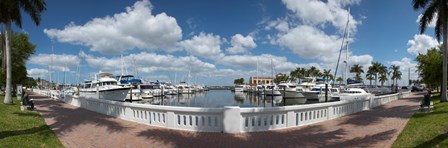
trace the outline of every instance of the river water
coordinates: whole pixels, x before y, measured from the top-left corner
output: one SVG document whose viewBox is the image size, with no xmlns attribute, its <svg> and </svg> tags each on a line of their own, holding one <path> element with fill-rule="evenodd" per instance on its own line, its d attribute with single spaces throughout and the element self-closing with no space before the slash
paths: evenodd
<svg viewBox="0 0 448 148">
<path fill-rule="evenodd" d="M 266 96 L 240 92 L 233 92 L 229 90 L 211 90 L 209 91 L 201 92 L 193 94 L 168 95 L 164 97 L 155 97 L 151 99 L 145 99 L 141 101 L 134 101 L 133 103 L 151 104 L 156 105 L 177 106 L 196 107 L 219 108 L 226 106 L 254 107 L 261 107 L 284 106 L 282 96 Z M 285 105 L 291 105 L 290 103 Z"/>
</svg>

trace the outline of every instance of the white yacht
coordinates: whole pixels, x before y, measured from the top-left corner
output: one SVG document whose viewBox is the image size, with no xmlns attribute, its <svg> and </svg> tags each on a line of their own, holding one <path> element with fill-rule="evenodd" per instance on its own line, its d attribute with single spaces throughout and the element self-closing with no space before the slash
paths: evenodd
<svg viewBox="0 0 448 148">
<path fill-rule="evenodd" d="M 193 94 L 195 91 L 192 87 L 185 82 L 180 82 L 177 86 L 177 90 L 179 94 Z"/>
<path fill-rule="evenodd" d="M 119 76 L 116 76 L 116 78 L 118 81 L 118 85 L 125 86 L 133 87 L 132 88 L 129 92 L 126 97 L 126 100 L 130 100 L 135 101 L 140 100 L 142 99 L 141 94 L 140 85 L 142 84 L 142 80 L 140 79 L 134 78 L 134 76 L 132 75 L 125 75 L 123 74 Z"/>
<path fill-rule="evenodd" d="M 341 100 L 361 99 L 372 97 L 375 95 L 373 94 L 368 92 L 361 86 L 363 85 L 358 85 L 354 84 L 356 85 L 349 85 L 345 88 L 341 90 L 341 92 L 337 95 L 333 96 L 333 97 L 338 99 Z"/>
<path fill-rule="evenodd" d="M 119 86 L 116 79 L 112 78 L 112 73 L 101 72 L 97 75 L 95 75 L 95 79 L 93 80 L 88 80 L 84 82 L 81 86 L 79 90 L 79 96 L 83 97 L 109 100 L 120 101 L 125 101 L 126 96 L 128 93 L 131 87 L 127 86 Z M 101 78 L 96 78 L 99 76 Z"/>
<path fill-rule="evenodd" d="M 247 92 L 248 90 L 248 85 L 241 84 L 243 85 L 236 85 L 234 89 L 235 89 L 235 92 Z"/>
<path fill-rule="evenodd" d="M 153 97 L 156 97 L 163 96 L 163 94 L 162 90 L 161 85 L 153 83 L 149 83 L 151 84 L 141 84 L 140 87 L 142 94 L 142 95 L 145 99 Z"/>
<path fill-rule="evenodd" d="M 265 85 L 264 95 L 265 94 L 267 96 L 280 96 L 282 95 L 280 91 L 279 90 L 278 86 L 274 84 L 267 84 L 269 85 Z"/>
<path fill-rule="evenodd" d="M 332 82 L 325 79 L 316 79 L 316 85 L 309 91 L 304 91 L 303 94 L 307 99 L 308 100 L 313 101 L 324 102 L 326 101 L 325 96 L 326 93 L 327 95 L 327 101 L 333 101 L 332 96 L 334 95 L 338 95 L 339 93 L 339 89 L 337 88 L 332 88 L 331 83 Z M 326 86 L 329 88 L 325 89 L 325 84 L 329 84 Z"/>
<path fill-rule="evenodd" d="M 278 84 L 280 92 L 285 99 L 286 103 L 291 104 L 302 104 L 306 103 L 307 99 L 306 98 L 302 93 L 303 93 L 303 89 L 300 87 L 296 87 L 298 86 L 294 83 L 288 82 L 282 82 Z"/>
<path fill-rule="evenodd" d="M 298 86 L 301 87 L 304 92 L 311 91 L 311 90 L 316 84 L 316 78 L 314 77 L 305 77 L 302 81 Z"/>
</svg>

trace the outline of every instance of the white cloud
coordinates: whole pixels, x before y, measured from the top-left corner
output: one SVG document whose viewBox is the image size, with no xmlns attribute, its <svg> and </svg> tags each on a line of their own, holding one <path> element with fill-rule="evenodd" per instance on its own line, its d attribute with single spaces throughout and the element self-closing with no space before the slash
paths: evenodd
<svg viewBox="0 0 448 148">
<path fill-rule="evenodd" d="M 80 60 L 78 56 L 74 55 L 62 54 L 40 54 L 33 56 L 29 59 L 28 63 L 33 64 L 44 66 L 46 67 L 51 66 L 51 70 L 54 71 L 59 71 L 64 72 L 69 71 L 74 68 L 75 68 L 80 65 Z"/>
<path fill-rule="evenodd" d="M 270 29 L 274 28 L 279 31 L 282 32 L 287 32 L 289 30 L 289 26 L 287 18 L 283 19 L 278 19 L 273 21 L 267 22 L 267 24 L 264 29 L 267 30 L 272 30 Z"/>
<path fill-rule="evenodd" d="M 131 54 L 127 56 L 119 57 L 112 58 L 100 57 L 95 57 L 91 55 L 87 55 L 86 58 L 87 63 L 92 67 L 99 70 L 112 72 L 116 74 L 121 74 L 121 65 L 123 60 L 124 73 L 129 73 L 134 74 L 138 73 L 144 75 L 151 74 L 157 72 L 187 72 L 196 73 L 207 72 L 212 71 L 216 69 L 215 65 L 201 61 L 197 58 L 192 56 L 178 57 L 171 55 L 158 55 L 158 54 L 142 52 L 137 54 Z"/>
<path fill-rule="evenodd" d="M 220 36 L 211 34 L 206 34 L 202 32 L 197 36 L 193 36 L 192 39 L 186 40 L 183 41 L 179 43 L 180 46 L 184 48 L 193 55 L 194 55 L 211 59 L 215 59 L 224 56 L 222 52 L 221 51 L 221 40 Z"/>
<path fill-rule="evenodd" d="M 427 27 L 435 27 L 437 20 L 438 14 L 434 15 L 432 20 L 428 25 Z M 421 14 L 420 14 L 417 19 L 416 22 L 416 23 L 420 23 L 420 21 L 423 15 Z"/>
<path fill-rule="evenodd" d="M 427 50 L 434 47 L 438 46 L 440 44 L 435 39 L 427 35 L 423 34 L 416 34 L 418 35 L 414 35 L 414 39 L 408 41 L 407 45 L 409 46 L 411 46 L 407 49 L 408 53 L 415 55 L 422 54 L 426 54 Z"/>
<path fill-rule="evenodd" d="M 61 42 L 85 45 L 91 47 L 91 50 L 102 53 L 121 53 L 127 50 L 131 50 L 137 48 L 144 50 L 149 50 L 164 49 L 168 51 L 176 50 L 176 42 L 182 39 L 182 33 L 181 29 L 178 25 L 175 18 L 168 16 L 164 13 L 153 15 L 151 12 L 153 8 L 148 0 L 144 0 L 142 1 L 138 1 L 131 7 L 126 7 L 126 12 L 119 13 L 101 18 L 96 18 L 82 25 L 76 25 L 72 22 L 62 30 L 56 29 L 44 29 L 44 31 L 50 38 L 54 38 Z"/>
<path fill-rule="evenodd" d="M 409 72 L 410 74 L 410 78 L 411 80 L 415 80 L 418 79 L 418 73 L 416 73 L 417 67 L 416 69 L 417 63 L 413 62 L 413 60 L 409 58 L 403 58 L 399 61 L 393 61 L 389 63 L 395 65 L 400 66 L 400 70 L 402 74 L 401 78 L 402 79 L 398 81 L 398 84 L 403 86 L 408 84 Z"/>
<path fill-rule="evenodd" d="M 48 70 L 46 69 L 33 68 L 28 70 L 27 69 L 27 74 L 32 77 L 35 78 L 42 78 L 48 74 Z"/>
<path fill-rule="evenodd" d="M 348 11 L 342 8 L 347 5 L 359 4 L 359 0 L 328 0 L 327 4 L 323 1 L 309 0 L 283 0 L 282 2 L 286 5 L 287 9 L 291 10 L 294 14 L 306 24 L 315 25 L 325 26 L 326 23 L 329 23 L 341 31 L 345 28 L 347 20 Z M 354 19 L 350 14 L 349 16 L 349 27 L 352 32 L 356 31 L 356 25 L 360 23 Z"/>
<path fill-rule="evenodd" d="M 248 70 L 256 71 L 258 65 L 258 69 L 260 73 L 264 73 L 265 75 L 270 76 L 272 72 L 273 69 L 275 73 L 281 72 L 284 73 L 288 73 L 292 70 L 301 65 L 295 63 L 289 62 L 288 61 L 286 57 L 275 56 L 273 55 L 267 54 L 263 54 L 258 56 L 248 55 L 234 55 L 226 56 L 219 60 L 217 63 L 234 67 L 241 68 L 250 69 Z"/>
<path fill-rule="evenodd" d="M 256 44 L 254 41 L 253 37 L 249 35 L 245 37 L 240 34 L 237 34 L 232 37 L 231 42 L 232 47 L 228 48 L 227 51 L 228 52 L 232 54 L 242 53 L 246 53 L 251 49 L 256 48 L 257 45 Z"/>
<path fill-rule="evenodd" d="M 330 53 L 334 53 L 338 50 L 341 43 L 341 39 L 337 36 L 330 36 L 319 30 L 311 26 L 306 25 L 302 25 L 294 28 L 285 34 L 279 34 L 276 43 L 282 46 L 286 47 L 298 55 L 304 58 L 317 58 L 323 56 L 335 56 Z"/>
</svg>

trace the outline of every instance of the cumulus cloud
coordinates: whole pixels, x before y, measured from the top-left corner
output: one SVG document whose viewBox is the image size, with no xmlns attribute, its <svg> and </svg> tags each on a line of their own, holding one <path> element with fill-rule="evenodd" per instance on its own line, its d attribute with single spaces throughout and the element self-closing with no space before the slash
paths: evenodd
<svg viewBox="0 0 448 148">
<path fill-rule="evenodd" d="M 272 72 L 273 69 L 275 73 L 280 72 L 284 72 L 282 73 L 288 72 L 292 70 L 301 65 L 295 63 L 289 62 L 287 58 L 285 57 L 276 56 L 268 54 L 263 54 L 261 55 L 256 56 L 250 55 L 232 55 L 226 56 L 219 60 L 217 63 L 230 66 L 239 68 L 243 68 L 251 70 L 255 70 L 258 69 L 260 73 L 266 73 L 270 76 Z"/>
<path fill-rule="evenodd" d="M 294 28 L 285 34 L 279 34 L 278 38 L 275 42 L 281 46 L 286 47 L 298 55 L 304 58 L 315 58 L 323 56 L 334 56 L 328 53 L 337 52 L 341 43 L 341 39 L 337 36 L 330 36 L 319 30 L 311 26 L 306 25 L 302 25 Z"/>
<path fill-rule="evenodd" d="M 74 55 L 64 54 L 40 54 L 33 56 L 29 59 L 28 63 L 43 66 L 51 66 L 52 71 L 56 70 L 57 71 L 65 72 L 70 71 L 71 68 L 75 68 L 80 65 L 80 60 L 78 56 Z"/>
<path fill-rule="evenodd" d="M 408 78 L 412 79 L 410 80 L 414 80 L 418 79 L 418 73 L 416 72 L 417 68 L 416 69 L 417 63 L 413 62 L 413 60 L 409 58 L 403 58 L 399 61 L 393 61 L 389 63 L 395 65 L 400 66 L 400 70 L 402 74 L 401 78 L 402 79 L 398 81 L 399 83 L 397 84 L 402 85 L 408 85 Z M 410 72 L 410 76 L 409 74 Z"/>
<path fill-rule="evenodd" d="M 434 15 L 434 16 L 432 20 L 428 25 L 427 27 L 435 27 L 437 20 L 438 14 Z M 416 22 L 416 23 L 420 23 L 420 21 L 423 15 L 421 14 L 420 14 L 417 19 Z"/>
<path fill-rule="evenodd" d="M 256 48 L 257 45 L 256 44 L 254 41 L 253 37 L 249 35 L 245 37 L 240 34 L 237 34 L 232 37 L 231 42 L 232 47 L 228 48 L 226 51 L 232 54 L 242 53 L 246 53 L 251 49 Z"/>
<path fill-rule="evenodd" d="M 172 51 L 176 50 L 176 42 L 182 39 L 182 33 L 181 29 L 178 25 L 176 19 L 164 13 L 153 15 L 151 12 L 153 8 L 148 0 L 144 0 L 142 1 L 138 1 L 131 7 L 126 7 L 126 12 L 119 13 L 101 18 L 96 18 L 82 25 L 77 25 L 71 23 L 61 30 L 57 29 L 44 29 L 44 32 L 51 38 L 56 39 L 60 42 L 79 44 L 91 47 L 91 50 L 102 53 L 119 53 L 136 48 L 149 51 L 159 49 L 163 49 L 168 51 Z"/>
<path fill-rule="evenodd" d="M 407 45 L 410 47 L 407 49 L 408 53 L 415 55 L 422 54 L 426 54 L 428 49 L 435 47 L 439 45 L 439 41 L 438 43 L 437 40 L 427 35 L 423 34 L 416 34 L 418 35 L 414 35 L 414 39 L 408 41 Z"/>
<path fill-rule="evenodd" d="M 291 10 L 294 14 L 306 24 L 324 26 L 328 23 L 341 31 L 345 29 L 347 18 L 348 11 L 342 8 L 347 5 L 359 4 L 359 0 L 328 0 L 326 4 L 324 1 L 308 0 L 281 0 L 286 5 L 287 9 Z M 353 33 L 356 29 L 356 25 L 360 23 L 349 14 L 349 27 Z"/>
<path fill-rule="evenodd" d="M 193 55 L 211 59 L 215 59 L 224 56 L 222 52 L 221 51 L 221 37 L 217 35 L 210 34 L 206 34 L 202 32 L 200 34 L 192 37 L 191 39 L 180 42 L 179 45 L 184 48 L 190 53 Z"/>
<path fill-rule="evenodd" d="M 28 70 L 27 69 L 27 74 L 31 77 L 36 78 L 40 77 L 41 78 L 48 74 L 48 70 L 46 69 L 33 68 Z"/>
<path fill-rule="evenodd" d="M 207 72 L 212 71 L 216 69 L 215 65 L 208 63 L 202 61 L 195 57 L 191 56 L 178 57 L 171 55 L 162 55 L 151 53 L 142 52 L 137 54 L 131 54 L 127 56 L 111 58 L 101 57 L 96 57 L 92 55 L 86 55 L 86 60 L 89 65 L 94 68 L 103 71 L 107 71 L 112 72 L 116 74 L 121 74 L 121 67 L 122 63 L 124 68 L 124 73 L 130 73 L 137 74 L 135 73 L 145 74 L 149 74 L 157 72 L 187 72 L 196 73 Z"/>
</svg>

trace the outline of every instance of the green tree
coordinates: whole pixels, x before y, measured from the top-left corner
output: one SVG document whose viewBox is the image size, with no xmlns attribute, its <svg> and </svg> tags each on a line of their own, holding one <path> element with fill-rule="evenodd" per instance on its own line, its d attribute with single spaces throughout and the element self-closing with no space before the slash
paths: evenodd
<svg viewBox="0 0 448 148">
<path fill-rule="evenodd" d="M 332 79 L 331 80 L 333 79 L 333 75 L 331 73 L 331 69 L 324 69 L 324 73 L 323 71 L 322 76 L 324 78 Z"/>
<path fill-rule="evenodd" d="M 375 78 L 374 76 L 375 74 L 368 72 L 367 71 L 366 78 L 366 79 L 370 81 L 370 86 L 372 86 L 372 80 L 376 79 Z"/>
<path fill-rule="evenodd" d="M 400 66 L 394 65 L 392 65 L 389 67 L 390 71 L 391 75 L 392 75 L 391 79 L 393 80 L 393 83 L 396 88 L 394 89 L 397 89 L 398 81 L 399 80 L 401 80 L 401 76 L 402 74 L 400 70 Z"/>
<path fill-rule="evenodd" d="M 314 77 L 318 77 L 322 75 L 319 69 L 318 70 L 315 66 L 311 66 L 313 67 L 310 67 L 310 69 L 308 69 L 306 73 L 307 75 L 305 76 Z"/>
<path fill-rule="evenodd" d="M 414 10 L 418 10 L 423 9 L 424 11 L 421 18 L 419 22 L 419 30 L 422 35 L 425 31 L 426 27 L 434 20 L 432 19 L 437 19 L 435 28 L 435 32 L 437 40 L 440 41 L 441 34 L 443 37 L 443 42 L 442 75 L 442 79 L 441 98 L 441 102 L 447 102 L 447 93 L 446 95 L 447 87 L 447 59 L 448 37 L 447 39 L 448 31 L 448 14 L 447 10 L 448 10 L 447 0 L 413 0 L 412 2 Z"/>
<path fill-rule="evenodd" d="M 286 81 L 290 79 L 289 76 L 283 75 L 276 75 L 275 80 L 274 78 L 274 83 L 280 83 L 282 81 Z"/>
<path fill-rule="evenodd" d="M 375 86 L 379 86 L 377 84 L 378 79 L 378 75 L 385 74 L 383 73 L 387 73 L 387 67 L 382 64 L 378 62 L 372 62 L 372 65 L 368 68 L 368 72 L 366 73 L 372 73 L 375 78 Z"/>
<path fill-rule="evenodd" d="M 15 75 L 12 78 L 11 82 L 13 86 L 16 86 L 16 84 L 23 84 L 27 83 L 27 79 L 26 62 L 31 55 L 34 54 L 36 46 L 29 42 L 29 39 L 28 34 L 22 33 L 14 33 L 14 31 L 11 35 L 11 49 L 12 73 Z M 6 81 L 6 74 L 4 70 L 0 70 L 0 83 L 5 85 Z M 4 61 L 0 61 L 3 66 L 4 62 Z"/>
<path fill-rule="evenodd" d="M 352 68 L 351 66 L 350 73 L 355 73 L 356 75 L 355 74 L 355 79 L 358 81 L 362 81 L 361 74 L 364 73 L 363 66 L 358 65 L 360 64 L 355 64 Z"/>
<path fill-rule="evenodd" d="M 440 77 L 442 77 L 442 70 L 441 70 L 443 66 L 442 64 L 443 58 L 442 54 L 441 47 L 437 47 L 439 48 L 433 48 L 429 50 L 428 50 L 426 54 L 420 54 L 416 57 L 417 65 L 417 70 L 421 79 L 422 80 L 415 80 L 414 83 L 417 84 L 424 83 L 431 86 L 436 87 L 443 85 L 440 81 Z"/>
<path fill-rule="evenodd" d="M 385 83 L 388 79 L 386 74 L 381 74 L 379 78 L 380 83 L 381 81 L 381 86 L 385 85 L 384 84 L 384 81 Z"/>
<path fill-rule="evenodd" d="M 291 81 L 295 81 L 298 80 L 303 79 L 306 75 L 307 70 L 305 68 L 297 67 L 296 69 L 291 71 L 290 73 L 290 77 Z"/>
<path fill-rule="evenodd" d="M 238 78 L 240 79 L 235 79 L 234 82 L 234 84 L 240 84 L 238 85 L 244 84 L 244 78 Z"/>
<path fill-rule="evenodd" d="M 46 8 L 46 4 L 44 0 L 0 0 L 0 23 L 4 23 L 6 27 L 5 38 L 5 43 L 6 65 L 6 86 L 4 104 L 12 104 L 11 91 L 12 85 L 11 64 L 11 54 L 10 37 L 12 30 L 12 23 L 15 23 L 20 29 L 22 26 L 22 19 L 21 12 L 24 12 L 28 14 L 33 22 L 37 25 L 39 25 L 41 20 L 41 14 Z"/>
<path fill-rule="evenodd" d="M 341 85 L 343 81 L 344 81 L 342 77 L 339 77 L 335 80 L 339 82 L 339 85 Z"/>
</svg>

